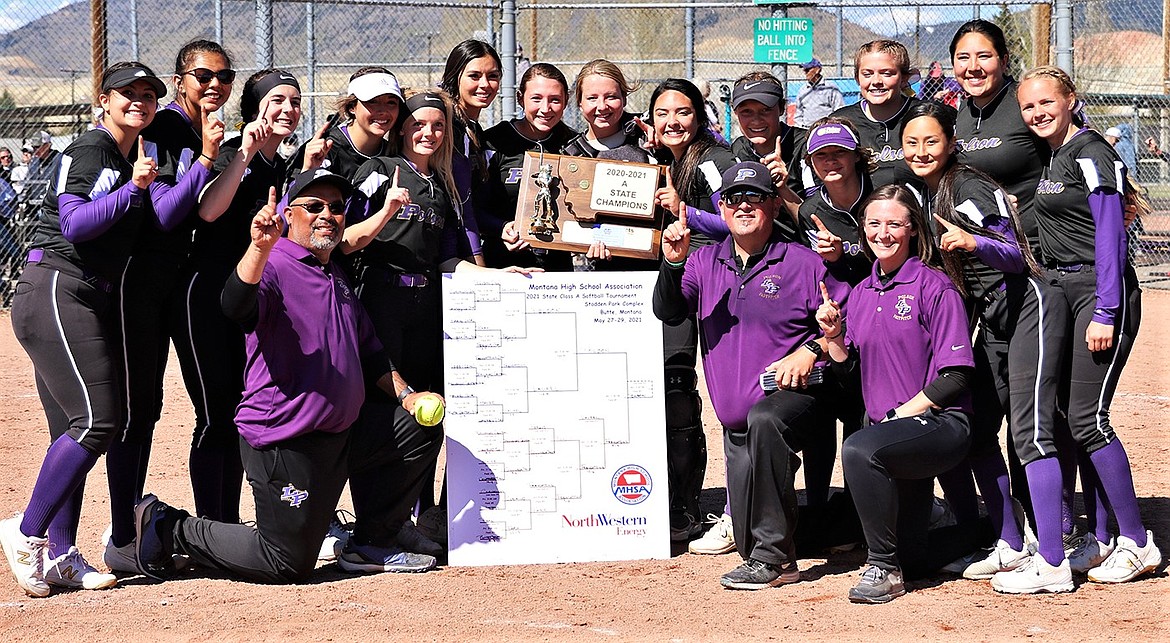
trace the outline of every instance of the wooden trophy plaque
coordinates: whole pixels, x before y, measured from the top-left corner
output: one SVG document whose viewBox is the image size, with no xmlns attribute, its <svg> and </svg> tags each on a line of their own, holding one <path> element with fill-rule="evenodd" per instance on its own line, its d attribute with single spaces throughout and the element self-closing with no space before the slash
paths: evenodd
<svg viewBox="0 0 1170 643">
<path fill-rule="evenodd" d="M 534 247 L 555 249 L 583 253 L 596 241 L 602 241 L 613 255 L 656 260 L 659 256 L 664 211 L 657 206 L 654 194 L 662 180 L 662 167 L 650 164 L 550 154 L 528 151 L 525 158 L 514 224 L 522 239 Z"/>
</svg>

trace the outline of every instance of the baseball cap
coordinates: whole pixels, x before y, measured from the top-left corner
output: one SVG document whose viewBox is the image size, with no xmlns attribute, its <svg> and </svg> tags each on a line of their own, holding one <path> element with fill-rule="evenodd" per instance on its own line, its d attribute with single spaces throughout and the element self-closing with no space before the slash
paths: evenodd
<svg viewBox="0 0 1170 643">
<path fill-rule="evenodd" d="M 1104 133 L 1104 135 L 1109 137 L 1120 138 L 1122 137 L 1122 133 L 1119 128 L 1115 127 L 1109 127 Z"/>
<path fill-rule="evenodd" d="M 377 72 L 360 76 L 350 81 L 346 91 L 361 101 L 369 101 L 381 95 L 390 94 L 396 96 L 400 102 L 404 100 L 403 93 L 397 79 L 392 73 Z"/>
<path fill-rule="evenodd" d="M 744 191 L 752 191 L 770 195 L 776 193 L 776 189 L 772 182 L 771 176 L 766 166 L 754 161 L 746 161 L 735 164 L 723 173 L 721 194 L 727 194 Z"/>
<path fill-rule="evenodd" d="M 801 64 L 802 70 L 806 71 L 810 70 L 814 68 L 818 68 L 822 67 L 821 62 L 815 57 L 807 62 Z"/>
<path fill-rule="evenodd" d="M 343 199 L 348 199 L 353 190 L 353 186 L 348 180 L 341 176 L 324 169 L 315 169 L 302 172 L 296 175 L 287 192 L 287 202 L 291 203 L 306 189 L 312 185 L 322 183 L 333 185 L 339 189 Z"/>
<path fill-rule="evenodd" d="M 757 81 L 746 81 L 738 83 L 734 86 L 731 97 L 732 108 L 738 108 L 743 102 L 750 100 L 758 101 L 770 109 L 784 99 L 784 92 L 781 86 L 773 82 L 756 80 Z"/>
<path fill-rule="evenodd" d="M 807 142 L 807 153 L 811 155 L 817 151 L 826 147 L 835 146 L 850 150 L 856 150 L 859 145 L 859 141 L 848 127 L 838 123 L 827 123 L 814 128 L 809 134 Z"/>
<path fill-rule="evenodd" d="M 157 98 L 161 99 L 167 92 L 166 85 L 145 67 L 137 64 L 133 64 L 109 74 L 102 83 L 101 92 L 105 92 L 127 86 L 138 80 L 146 80 L 155 91 Z"/>
<path fill-rule="evenodd" d="M 30 151 L 34 151 L 43 145 L 48 144 L 52 142 L 52 137 L 47 131 L 41 130 L 33 130 L 26 138 L 21 149 L 27 149 Z"/>
</svg>

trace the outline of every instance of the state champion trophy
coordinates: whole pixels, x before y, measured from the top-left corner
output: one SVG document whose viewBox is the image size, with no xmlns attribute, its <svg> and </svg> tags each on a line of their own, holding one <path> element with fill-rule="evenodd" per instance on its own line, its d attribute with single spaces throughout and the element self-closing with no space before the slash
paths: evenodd
<svg viewBox="0 0 1170 643">
<path fill-rule="evenodd" d="M 651 164 L 549 154 L 529 151 L 525 157 L 514 224 L 522 239 L 534 247 L 564 250 L 583 253 L 595 242 L 602 241 L 613 255 L 634 258 L 658 259 L 664 210 L 657 206 L 654 195 L 662 180 L 663 167 Z"/>
</svg>

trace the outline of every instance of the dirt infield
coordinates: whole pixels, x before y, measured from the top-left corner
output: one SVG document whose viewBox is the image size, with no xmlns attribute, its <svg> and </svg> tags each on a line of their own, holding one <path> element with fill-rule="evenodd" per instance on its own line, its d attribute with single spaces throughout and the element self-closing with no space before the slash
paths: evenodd
<svg viewBox="0 0 1170 643">
<path fill-rule="evenodd" d="M 946 580 L 910 584 L 911 593 L 887 606 L 854 606 L 845 599 L 863 561 L 862 553 L 801 561 L 802 583 L 754 593 L 721 590 L 717 576 L 737 565 L 736 555 L 709 557 L 680 554 L 667 561 L 476 568 L 447 568 L 423 575 L 348 576 L 332 565 L 322 566 L 307 585 L 292 587 L 258 586 L 224 579 L 192 577 L 161 584 L 138 578 L 124 579 L 115 590 L 63 592 L 44 599 L 27 599 L 0 562 L 0 630 L 7 641 L 65 637 L 98 640 L 465 640 L 655 640 L 702 641 L 792 639 L 860 639 L 888 641 L 910 639 L 999 640 L 1024 638 L 1067 641 L 1093 639 L 1170 640 L 1170 581 L 1163 567 L 1151 578 L 1120 586 L 1081 584 L 1072 595 L 1016 597 L 995 594 L 986 582 Z M 1117 395 L 1112 416 L 1131 458 L 1142 514 L 1165 553 L 1170 553 L 1170 374 L 1166 344 L 1170 336 L 1170 291 L 1146 290 L 1142 331 Z M 5 516 L 24 508 L 48 440 L 29 362 L 12 335 L 7 312 L 0 315 L 0 476 L 0 512 Z M 193 415 L 172 361 L 147 489 L 178 506 L 192 506 L 186 463 Z M 108 522 L 104 462 L 89 477 L 79 543 L 91 561 L 100 561 L 99 535 Z M 706 416 L 711 459 L 704 496 L 705 509 L 718 512 L 724 498 L 721 441 L 709 408 Z"/>
</svg>

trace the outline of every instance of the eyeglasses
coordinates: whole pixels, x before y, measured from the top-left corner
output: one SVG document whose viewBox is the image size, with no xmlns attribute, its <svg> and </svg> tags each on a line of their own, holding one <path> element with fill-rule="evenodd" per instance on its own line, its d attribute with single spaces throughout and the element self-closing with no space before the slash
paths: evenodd
<svg viewBox="0 0 1170 643">
<path fill-rule="evenodd" d="M 213 78 L 217 78 L 222 84 L 232 84 L 236 76 L 236 71 L 231 69 L 222 69 L 218 71 L 214 71 L 204 68 L 197 68 L 184 72 L 183 75 L 191 75 L 201 84 L 209 84 Z"/>
<path fill-rule="evenodd" d="M 0 161 L 11 161 L 13 157 L 10 155 L 2 155 L 4 156 L 0 156 Z"/>
<path fill-rule="evenodd" d="M 739 205 L 745 202 L 751 204 L 759 204 L 764 202 L 769 197 L 767 195 L 755 192 L 742 192 L 723 196 L 723 198 L 726 203 L 734 206 Z"/>
<path fill-rule="evenodd" d="M 327 206 L 331 214 L 341 214 L 345 212 L 346 206 L 345 202 L 341 201 L 326 202 L 322 200 L 315 200 L 311 201 L 298 203 L 289 203 L 290 207 L 299 207 L 313 215 L 320 214 Z"/>
</svg>

